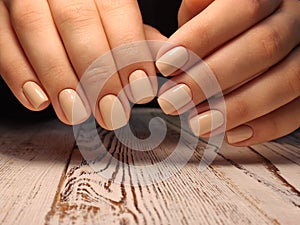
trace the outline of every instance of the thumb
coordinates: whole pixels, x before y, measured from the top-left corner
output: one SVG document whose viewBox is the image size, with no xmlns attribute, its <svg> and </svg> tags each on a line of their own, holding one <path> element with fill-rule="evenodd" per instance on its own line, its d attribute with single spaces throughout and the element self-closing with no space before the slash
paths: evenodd
<svg viewBox="0 0 300 225">
<path fill-rule="evenodd" d="M 183 0 L 178 13 L 178 22 L 179 26 L 181 26 L 198 14 L 202 11 L 210 4 L 215 0 Z"/>
</svg>

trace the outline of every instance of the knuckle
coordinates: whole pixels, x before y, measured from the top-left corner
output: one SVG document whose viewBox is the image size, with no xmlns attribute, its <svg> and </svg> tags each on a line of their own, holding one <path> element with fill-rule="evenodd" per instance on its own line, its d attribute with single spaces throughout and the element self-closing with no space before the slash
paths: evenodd
<svg viewBox="0 0 300 225">
<path fill-rule="evenodd" d="M 124 16 L 131 11 L 132 7 L 133 1 L 131 0 L 113 0 L 115 1 L 107 0 L 102 0 L 97 2 L 100 10 L 101 12 L 101 16 L 105 17 L 109 17 L 124 18 Z"/>
<path fill-rule="evenodd" d="M 11 20 L 15 28 L 22 30 L 33 30 L 42 29 L 49 25 L 46 15 L 41 12 L 38 11 L 28 7 L 24 7 L 23 9 L 19 9 L 14 11 L 14 13 L 12 13 L 12 17 Z"/>
<path fill-rule="evenodd" d="M 244 96 L 236 95 L 235 96 L 233 99 L 233 106 L 232 108 L 233 112 L 229 114 L 229 113 L 227 114 L 233 116 L 232 119 L 232 121 L 244 119 L 250 118 L 250 111 L 247 103 L 243 97 Z"/>
<path fill-rule="evenodd" d="M 262 7 L 263 1 L 259 0 L 245 0 L 247 1 L 247 5 L 248 15 L 252 18 L 256 18 L 260 16 L 262 9 Z"/>
<path fill-rule="evenodd" d="M 246 11 L 248 16 L 256 21 L 266 17 L 267 16 L 271 14 L 274 10 L 278 8 L 283 0 L 243 0 L 247 2 L 246 3 L 245 6 L 247 11 Z"/>
<path fill-rule="evenodd" d="M 129 2 L 126 0 L 113 0 L 115 1 L 107 0 L 102 0 L 97 2 L 100 4 L 101 10 L 101 11 L 103 10 L 105 12 L 116 11 L 114 10 L 122 9 L 125 5 L 126 7 L 126 2 Z"/>
<path fill-rule="evenodd" d="M 27 69 L 27 65 L 23 62 L 20 62 L 16 63 L 15 60 L 11 59 L 12 60 L 4 60 L 2 61 L 6 63 L 2 63 L 1 57 L 0 60 L 1 60 L 0 67 L 0 72 L 3 77 L 5 77 L 5 80 L 9 82 L 10 83 L 15 83 L 19 81 L 14 79 L 19 76 L 21 81 L 21 78 L 24 73 L 28 73 L 32 72 Z"/>
<path fill-rule="evenodd" d="M 97 65 L 96 65 L 91 68 L 89 68 L 80 80 L 80 83 L 84 90 L 88 98 L 92 104 L 93 105 L 95 105 L 97 101 L 99 94 L 103 92 L 104 87 L 108 85 L 109 81 L 117 77 L 118 74 L 116 72 L 112 65 L 112 64 L 101 63 L 97 62 Z M 116 85 L 117 82 L 113 82 L 113 85 Z M 110 90 L 112 90 L 112 87 L 110 87 Z"/>
<path fill-rule="evenodd" d="M 84 2 L 80 3 L 75 3 L 71 1 L 70 0 L 69 5 L 68 5 L 60 10 L 58 13 L 58 20 L 60 24 L 60 25 L 64 25 L 68 26 L 71 24 L 76 24 L 76 26 L 88 26 L 93 21 L 98 18 L 98 16 L 95 8 L 92 8 L 87 5 L 89 4 L 84 4 Z"/>
<path fill-rule="evenodd" d="M 44 81 L 46 82 L 53 81 L 58 81 L 62 80 L 63 76 L 64 78 L 66 73 L 67 75 L 66 66 L 64 65 L 62 65 L 62 63 L 55 60 L 54 60 L 46 65 L 48 66 L 44 68 L 40 71 L 44 71 L 40 74 L 38 74 L 39 78 Z"/>
<path fill-rule="evenodd" d="M 300 66 L 298 63 L 297 65 L 291 66 L 290 69 L 290 73 L 286 79 L 288 83 L 289 90 L 291 90 L 295 96 L 299 96 L 300 94 Z"/>
<path fill-rule="evenodd" d="M 211 49 L 211 46 L 214 46 L 213 39 L 214 41 L 214 35 L 211 31 L 211 26 L 209 21 L 204 21 L 200 26 L 195 28 L 191 27 L 191 33 L 195 33 L 195 34 L 199 33 L 200 30 L 201 32 L 201 45 L 198 46 L 205 46 L 204 50 L 206 48 L 208 52 L 210 51 L 214 51 L 214 49 Z M 192 43 L 188 43 L 187 46 L 193 46 Z"/>
<path fill-rule="evenodd" d="M 277 30 L 270 27 L 263 31 L 263 36 L 261 39 L 261 45 L 262 51 L 264 58 L 269 59 L 271 59 L 278 55 L 277 54 L 281 52 L 281 47 L 282 49 L 281 42 L 281 36 Z"/>
<path fill-rule="evenodd" d="M 98 83 L 100 83 L 103 85 L 114 73 L 115 72 L 110 65 L 102 65 L 98 67 L 90 70 L 85 75 L 82 81 L 87 86 Z"/>
<path fill-rule="evenodd" d="M 99 87 L 105 85 L 105 84 L 117 71 L 113 62 L 113 58 L 107 55 L 105 56 L 100 58 L 93 63 L 87 70 L 84 74 L 81 79 L 81 82 L 84 87 L 88 88 L 91 86 L 97 86 Z"/>
</svg>

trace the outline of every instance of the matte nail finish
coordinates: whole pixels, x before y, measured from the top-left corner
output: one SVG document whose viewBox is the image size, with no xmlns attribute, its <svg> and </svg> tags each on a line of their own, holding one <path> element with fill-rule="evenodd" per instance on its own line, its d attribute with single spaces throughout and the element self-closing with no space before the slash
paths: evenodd
<svg viewBox="0 0 300 225">
<path fill-rule="evenodd" d="M 72 124 L 77 124 L 82 122 L 86 120 L 89 116 L 89 115 L 82 100 L 75 90 L 71 89 L 66 89 L 62 91 L 61 91 L 59 95 L 59 101 L 62 109 L 68 121 Z"/>
<path fill-rule="evenodd" d="M 187 49 L 181 46 L 179 46 L 170 50 L 162 56 L 157 60 L 156 65 L 161 74 L 167 77 L 168 76 L 169 76 L 175 72 L 187 63 L 189 57 Z"/>
<path fill-rule="evenodd" d="M 146 73 L 142 70 L 135 70 L 129 77 L 129 81 L 131 90 L 135 103 L 145 103 L 151 101 L 154 97 L 154 91 L 153 91 L 151 83 Z"/>
<path fill-rule="evenodd" d="M 200 136 L 208 133 L 218 128 L 224 124 L 224 118 L 223 114 L 219 111 L 215 110 L 211 110 L 198 115 L 190 119 L 189 123 L 192 131 L 196 136 Z"/>
<path fill-rule="evenodd" d="M 121 102 L 117 96 L 113 95 L 105 95 L 99 102 L 99 109 L 102 116 L 104 122 L 108 129 L 113 130 L 120 128 L 126 125 L 128 121 L 125 111 Z"/>
<path fill-rule="evenodd" d="M 23 93 L 24 93 L 26 97 L 35 109 L 36 109 L 40 108 L 43 104 L 49 102 L 49 100 L 47 96 L 43 90 L 37 83 L 30 81 L 28 82 L 26 82 L 23 86 Z"/>
<path fill-rule="evenodd" d="M 158 98 L 158 102 L 161 108 L 166 114 L 170 114 L 178 110 L 187 104 L 192 100 L 192 94 L 190 88 L 185 84 L 181 84 L 177 85 L 165 92 Z"/>
<path fill-rule="evenodd" d="M 226 133 L 228 143 L 231 144 L 233 144 L 248 140 L 249 139 L 253 136 L 253 131 L 251 127 L 245 125 L 241 125 L 243 126 L 240 126 L 231 130 Z"/>
</svg>

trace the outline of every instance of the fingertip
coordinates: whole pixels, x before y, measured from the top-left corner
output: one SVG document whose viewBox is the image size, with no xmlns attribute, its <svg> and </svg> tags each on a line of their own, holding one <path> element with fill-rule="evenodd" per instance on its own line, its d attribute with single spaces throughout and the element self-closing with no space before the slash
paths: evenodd
<svg viewBox="0 0 300 225">
<path fill-rule="evenodd" d="M 151 42 L 151 40 L 162 41 L 167 41 L 168 38 L 159 32 L 158 30 L 153 27 L 148 25 L 144 25 L 144 29 L 146 40 L 150 40 Z"/>
<path fill-rule="evenodd" d="M 155 95 L 150 78 L 143 70 L 136 70 L 130 74 L 129 77 L 129 81 L 130 87 L 134 102 L 137 104 L 142 104 L 147 103 L 153 100 L 155 96 Z"/>
<path fill-rule="evenodd" d="M 66 88 L 59 92 L 58 97 L 58 104 L 55 104 L 57 110 L 56 111 L 57 115 L 61 121 L 67 124 L 72 125 L 76 125 L 81 123 L 87 120 L 90 116 L 90 109 L 88 105 L 84 102 L 82 97 L 73 89 Z"/>
<path fill-rule="evenodd" d="M 214 1 L 212 0 L 200 0 L 202 1 L 196 0 L 183 0 L 179 10 L 178 17 L 178 22 L 179 26 L 181 26 L 198 14 L 202 11 L 210 4 Z"/>
<path fill-rule="evenodd" d="M 156 66 L 159 71 L 162 75 L 166 77 L 170 76 L 176 72 L 184 66 L 189 60 L 189 53 L 187 49 L 182 46 L 176 46 L 168 49 L 164 49 L 164 46 L 159 53 L 158 58 L 156 61 Z"/>
<path fill-rule="evenodd" d="M 242 125 L 238 127 L 237 127 L 226 132 L 226 139 L 229 144 L 234 145 L 238 145 L 242 146 L 246 144 L 245 142 L 252 138 L 254 136 L 254 132 L 253 128 L 247 125 Z"/>
<path fill-rule="evenodd" d="M 48 97 L 40 85 L 39 85 L 35 82 L 31 81 L 27 81 L 23 86 L 22 89 L 25 96 L 27 100 L 28 100 L 35 110 L 41 110 L 48 106 L 50 102 Z"/>
<path fill-rule="evenodd" d="M 171 88 L 161 94 L 158 98 L 158 102 L 161 108 L 165 114 L 169 115 L 175 112 L 177 112 L 192 101 L 192 93 L 190 88 L 185 84 L 177 84 Z"/>
<path fill-rule="evenodd" d="M 128 114 L 119 97 L 117 96 L 112 94 L 108 94 L 100 99 L 98 105 L 102 120 L 101 122 L 103 122 L 102 125 L 104 122 L 104 127 L 108 130 L 115 130 L 125 126 L 128 123 L 129 119 Z"/>
</svg>

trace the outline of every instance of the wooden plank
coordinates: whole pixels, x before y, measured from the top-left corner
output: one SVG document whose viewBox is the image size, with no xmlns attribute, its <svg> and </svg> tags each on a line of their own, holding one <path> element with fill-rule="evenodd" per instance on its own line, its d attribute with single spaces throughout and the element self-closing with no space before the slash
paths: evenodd
<svg viewBox="0 0 300 225">
<path fill-rule="evenodd" d="M 14 121 L 1 121 L 0 132 L 0 224 L 44 224 L 47 213 L 51 210 L 62 175 L 64 175 L 68 159 L 69 160 L 74 144 L 74 138 L 70 127 L 63 125 L 56 120 L 50 120 L 37 123 Z"/>
<path fill-rule="evenodd" d="M 136 164 L 143 165 L 155 164 L 162 161 L 171 154 L 178 140 L 178 131 L 176 122 L 169 121 L 169 130 L 166 139 L 152 152 L 137 152 L 123 145 L 113 133 L 98 129 L 99 136 L 108 150 L 108 154 L 101 155 L 100 159 L 102 159 L 101 170 L 96 171 L 92 169 L 82 157 L 78 149 L 74 151 L 62 186 L 58 200 L 47 216 L 47 224 L 172 224 L 296 224 L 300 217 L 299 203 L 300 199 L 297 176 L 299 169 L 298 161 L 300 146 L 296 141 L 287 140 L 288 147 L 287 153 L 282 153 L 287 146 L 272 142 L 268 145 L 259 145 L 252 148 L 233 148 L 224 144 L 213 165 L 203 171 L 198 171 L 198 166 L 206 146 L 206 142 L 199 142 L 197 149 L 185 167 L 166 180 L 148 185 L 143 185 L 151 173 L 138 173 L 133 169 Z M 147 136 L 148 117 L 149 113 L 136 111 L 137 117 L 133 125 L 135 132 L 143 137 Z M 174 164 L 165 162 L 161 168 L 161 174 L 172 169 Z M 86 138 L 86 146 L 93 147 L 93 138 Z M 188 140 L 182 148 L 183 152 L 190 148 Z M 139 180 L 139 185 L 125 185 L 134 183 Z M 164 118 L 159 112 L 151 112 L 155 114 Z M 281 154 L 272 155 L 281 150 Z M 89 131 L 83 132 L 88 135 Z M 282 150 L 277 149 L 284 146 Z"/>
<path fill-rule="evenodd" d="M 218 173 L 228 180 L 228 184 L 234 187 L 249 201 L 276 224 L 295 224 L 300 218 L 300 197 L 299 192 L 288 180 L 284 178 L 284 174 L 290 177 L 294 176 L 292 180 L 295 181 L 300 177 L 296 175 L 299 174 L 300 167 L 291 161 L 287 162 L 285 158 L 279 155 L 274 156 L 273 154 L 269 154 L 268 151 L 272 152 L 275 144 L 271 143 L 255 146 L 251 149 L 247 148 L 234 148 L 224 144 L 219 156 L 214 163 L 214 167 Z"/>
</svg>

